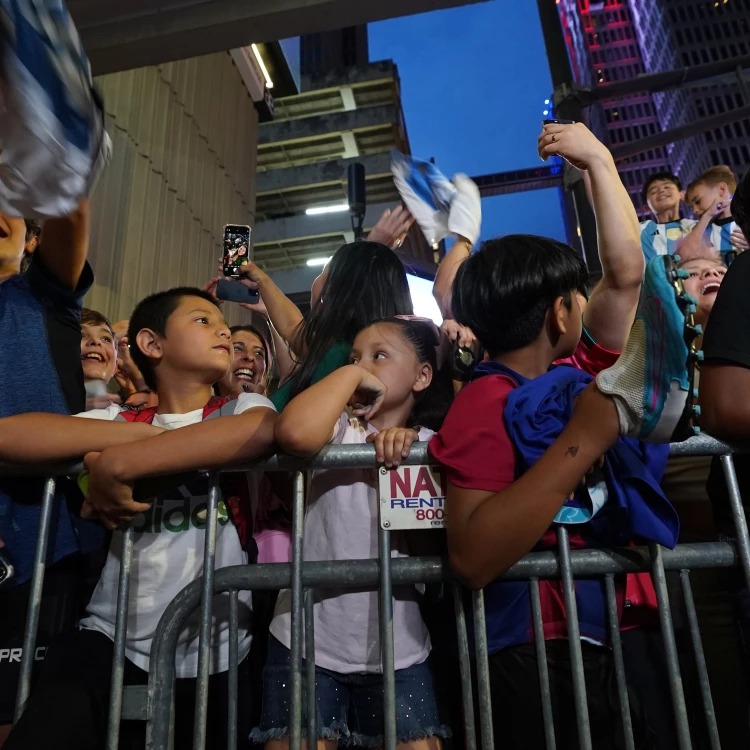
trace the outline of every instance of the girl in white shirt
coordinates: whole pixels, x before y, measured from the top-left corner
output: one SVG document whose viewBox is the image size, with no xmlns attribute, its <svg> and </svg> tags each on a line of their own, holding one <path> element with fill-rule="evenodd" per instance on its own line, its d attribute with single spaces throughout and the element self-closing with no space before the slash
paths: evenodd
<svg viewBox="0 0 750 750">
<path fill-rule="evenodd" d="M 396 466 L 415 440 L 429 440 L 447 412 L 453 393 L 449 368 L 444 367 L 451 346 L 446 336 L 428 319 L 405 317 L 379 321 L 359 332 L 353 344 L 349 363 L 307 389 L 290 402 L 278 421 L 276 438 L 281 448 L 296 455 L 314 455 L 326 444 L 375 443 L 379 460 Z M 378 747 L 383 745 L 383 688 L 378 615 L 378 595 L 376 591 L 342 590 L 316 590 L 314 607 L 317 719 L 320 739 L 327 745 Z M 305 522 L 304 561 L 373 558 L 378 557 L 378 519 L 377 476 L 376 470 L 317 470 L 311 477 Z M 395 647 L 397 734 L 399 743 L 415 750 L 438 750 L 450 730 L 440 723 L 427 659 L 431 647 L 413 586 L 394 589 L 393 620 Z M 271 627 L 271 640 L 264 675 L 264 699 L 261 725 L 250 734 L 254 742 L 265 742 L 267 750 L 288 748 L 291 596 L 283 591 Z M 392 533 L 393 556 L 407 555 L 405 534 Z"/>
</svg>

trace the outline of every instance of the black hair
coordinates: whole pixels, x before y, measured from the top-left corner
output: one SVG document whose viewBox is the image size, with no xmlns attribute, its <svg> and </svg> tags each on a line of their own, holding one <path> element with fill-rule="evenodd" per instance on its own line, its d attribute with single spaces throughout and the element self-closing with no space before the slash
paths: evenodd
<svg viewBox="0 0 750 750">
<path fill-rule="evenodd" d="M 650 174 L 643 186 L 642 193 L 642 199 L 643 205 L 648 205 L 648 191 L 650 187 L 654 182 L 662 180 L 671 182 L 675 184 L 678 190 L 682 191 L 682 184 L 679 178 L 673 173 L 667 170 L 663 170 Z"/>
<path fill-rule="evenodd" d="M 394 325 L 399 328 L 402 339 L 412 347 L 420 363 L 426 362 L 430 364 L 433 373 L 431 382 L 427 389 L 418 394 L 416 404 L 407 421 L 406 427 L 425 427 L 436 432 L 440 429 L 454 397 L 454 393 L 452 381 L 450 356 L 446 356 L 446 360 L 439 368 L 437 358 L 437 350 L 441 342 L 441 333 L 434 323 L 423 321 L 391 318 L 377 322 Z"/>
<path fill-rule="evenodd" d="M 157 391 L 157 384 L 154 371 L 150 359 L 142 352 L 137 344 L 137 336 L 140 331 L 147 328 L 161 336 L 165 336 L 168 320 L 177 308 L 184 297 L 199 297 L 219 307 L 215 298 L 202 289 L 191 287 L 179 287 L 149 295 L 138 303 L 130 319 L 128 329 L 128 338 L 131 357 L 143 376 L 146 385 L 152 390 Z"/>
<path fill-rule="evenodd" d="M 395 316 L 413 314 L 413 308 L 404 267 L 397 255 L 388 247 L 378 242 L 359 241 L 344 245 L 337 250 L 328 265 L 328 276 L 321 293 L 321 300 L 304 319 L 295 333 L 295 338 L 305 357 L 296 365 L 292 381 L 290 398 L 294 398 L 311 385 L 315 371 L 326 353 L 342 340 L 351 344 L 358 333 L 374 321 Z"/>
<path fill-rule="evenodd" d="M 548 238 L 531 235 L 509 235 L 487 241 L 459 267 L 453 286 L 452 309 L 459 324 L 471 328 L 491 357 L 519 349 L 533 342 L 542 330 L 546 314 L 557 298 L 561 296 L 568 309 L 572 303 L 571 293 L 577 291 L 586 296 L 587 269 L 581 255 L 568 245 Z"/>
<path fill-rule="evenodd" d="M 26 229 L 25 234 L 25 243 L 30 242 L 34 237 L 39 238 L 41 234 L 41 226 L 40 222 L 34 219 L 25 219 L 25 225 Z M 26 272 L 31 264 L 33 258 L 33 254 L 25 251 L 21 261 L 20 270 L 21 273 Z"/>
<path fill-rule="evenodd" d="M 742 231 L 746 238 L 750 236 L 750 169 L 748 169 L 741 178 L 737 184 L 730 206 L 731 215 L 734 220 Z"/>
<path fill-rule="evenodd" d="M 34 219 L 25 219 L 26 233 L 25 237 L 25 241 L 29 242 L 32 238 L 41 236 L 41 226 L 40 222 Z"/>
</svg>

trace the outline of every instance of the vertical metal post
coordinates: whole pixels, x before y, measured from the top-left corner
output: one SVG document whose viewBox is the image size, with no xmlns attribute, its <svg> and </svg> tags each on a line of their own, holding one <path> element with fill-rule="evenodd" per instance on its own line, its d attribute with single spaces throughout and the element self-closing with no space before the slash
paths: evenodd
<svg viewBox="0 0 750 750">
<path fill-rule="evenodd" d="M 385 750 L 396 750 L 397 736 L 395 697 L 395 669 L 393 623 L 393 600 L 391 574 L 391 552 L 390 533 L 379 525 L 378 530 L 380 570 L 380 623 L 381 653 L 383 672 L 384 710 L 384 744 Z"/>
<path fill-rule="evenodd" d="M 304 593 L 305 625 L 305 647 L 308 729 L 308 748 L 316 748 L 318 739 L 317 722 L 316 677 L 315 652 L 314 607 L 314 589 L 306 589 Z"/>
<path fill-rule="evenodd" d="M 455 580 L 452 585 L 455 609 L 459 660 L 463 707 L 466 750 L 477 750 L 476 733 L 473 699 L 471 669 L 466 621 L 461 586 Z"/>
<path fill-rule="evenodd" d="M 561 574 L 568 632 L 576 721 L 579 739 L 579 747 L 583 750 L 591 750 L 592 744 L 587 703 L 587 697 L 576 599 L 570 552 L 568 533 L 564 526 L 558 526 L 557 532 Z"/>
<path fill-rule="evenodd" d="M 678 740 L 680 750 L 691 750 L 692 746 L 691 742 L 689 725 L 679 665 L 679 661 L 672 620 L 662 556 L 662 549 L 660 545 L 650 542 L 649 547 L 652 565 L 652 577 L 657 597 L 659 617 L 666 656 L 669 681 Z"/>
<path fill-rule="evenodd" d="M 691 639 L 695 655 L 701 693 L 709 738 L 712 750 L 720 750 L 721 746 L 716 718 L 700 631 L 690 580 L 690 571 L 683 569 L 680 573 Z"/>
<path fill-rule="evenodd" d="M 37 635 L 45 572 L 50 523 L 54 501 L 56 485 L 55 479 L 51 477 L 46 480 L 44 488 L 39 520 L 39 528 L 35 550 L 33 569 L 24 636 L 16 703 L 13 722 L 18 722 L 24 710 L 30 693 L 31 679 L 35 656 Z"/>
<path fill-rule="evenodd" d="M 553 0 L 537 0 L 537 4 L 552 82 L 556 92 L 566 89 L 571 92 L 574 81 L 558 7 Z M 601 264 L 599 259 L 595 216 L 586 194 L 585 184 L 582 179 L 574 182 L 570 189 L 573 198 L 578 224 L 580 228 L 584 257 L 590 273 L 601 276 Z M 580 102 L 576 98 L 568 97 L 556 104 L 555 114 L 558 118 L 582 121 L 583 114 Z"/>
<path fill-rule="evenodd" d="M 546 644 L 545 640 L 538 578 L 532 578 L 529 583 L 532 618 L 539 678 L 542 709 L 542 716 L 544 724 L 545 742 L 546 750 L 555 750 L 556 744 L 548 668 L 546 654 Z"/>
<path fill-rule="evenodd" d="M 125 654 L 130 583 L 131 574 L 134 531 L 132 525 L 120 533 L 122 547 L 116 609 L 116 617 L 110 695 L 106 746 L 107 750 L 118 750 L 120 725 L 122 709 Z"/>
<path fill-rule="evenodd" d="M 625 750 L 635 750 L 632 723 L 626 679 L 618 614 L 614 578 L 613 574 L 606 574 L 605 581 L 607 609 L 615 670 L 616 681 L 618 690 L 620 710 L 625 743 Z"/>
<path fill-rule="evenodd" d="M 745 515 L 732 455 L 725 453 L 720 459 L 725 476 L 729 499 L 736 531 L 737 545 L 746 585 L 750 590 L 750 537 L 748 533 L 748 525 Z"/>
<path fill-rule="evenodd" d="M 220 493 L 218 472 L 211 472 L 208 477 L 209 487 L 205 537 L 200 619 L 199 647 L 195 709 L 193 750 L 204 750 L 206 741 L 208 698 L 208 686 L 210 670 L 212 623 L 212 609 L 214 590 L 215 557 L 217 533 L 218 505 Z"/>
<path fill-rule="evenodd" d="M 228 750 L 237 750 L 238 708 L 238 643 L 239 635 L 238 618 L 238 590 L 232 590 L 228 593 L 230 598 L 229 625 L 229 650 L 228 685 L 228 730 L 227 734 L 228 740 L 227 744 Z"/>
<path fill-rule="evenodd" d="M 494 750 L 494 740 L 492 715 L 490 681 L 489 674 L 488 645 L 486 629 L 486 621 L 483 590 L 472 592 L 477 672 L 477 679 L 479 714 L 479 720 L 481 732 L 481 742 L 482 750 Z"/>
<path fill-rule="evenodd" d="M 292 536 L 292 579 L 291 648 L 290 659 L 291 663 L 290 686 L 291 696 L 290 719 L 290 750 L 301 750 L 302 698 L 302 645 L 303 599 L 302 576 L 304 521 L 304 475 L 297 471 L 294 478 Z"/>
</svg>

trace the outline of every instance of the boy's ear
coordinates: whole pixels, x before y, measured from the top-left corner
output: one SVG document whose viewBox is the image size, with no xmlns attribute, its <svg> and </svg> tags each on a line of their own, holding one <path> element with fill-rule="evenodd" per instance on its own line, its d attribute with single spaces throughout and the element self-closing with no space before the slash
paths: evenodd
<svg viewBox="0 0 750 750">
<path fill-rule="evenodd" d="M 687 191 L 684 190 L 680 191 L 680 197 L 681 201 L 685 202 L 686 200 L 686 192 Z"/>
<path fill-rule="evenodd" d="M 150 359 L 158 361 L 162 358 L 163 354 L 159 336 L 155 332 L 148 328 L 144 328 L 139 331 L 136 337 L 136 345 L 143 354 Z"/>
<path fill-rule="evenodd" d="M 417 377 L 413 386 L 413 391 L 417 392 L 421 392 L 427 389 L 431 383 L 433 376 L 432 366 L 426 362 L 421 364 Z"/>
<path fill-rule="evenodd" d="M 566 321 L 565 323 L 566 314 L 570 312 L 565 303 L 564 298 L 561 296 L 554 301 L 550 311 L 550 323 L 555 334 L 562 335 L 567 332 Z"/>
</svg>

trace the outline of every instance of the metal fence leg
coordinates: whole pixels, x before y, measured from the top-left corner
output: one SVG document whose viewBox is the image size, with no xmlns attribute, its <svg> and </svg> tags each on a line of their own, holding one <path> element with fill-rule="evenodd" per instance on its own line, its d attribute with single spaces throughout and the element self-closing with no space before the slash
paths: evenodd
<svg viewBox="0 0 750 750">
<path fill-rule="evenodd" d="M 586 687 L 575 592 L 570 553 L 568 533 L 565 527 L 559 526 L 557 530 L 559 556 L 568 631 L 575 710 L 579 741 L 579 747 L 583 750 L 591 750 L 592 744 L 588 711 Z"/>
<path fill-rule="evenodd" d="M 208 686 L 210 670 L 212 623 L 212 614 L 218 510 L 218 505 L 220 493 L 218 472 L 211 472 L 209 476 L 209 489 L 206 524 L 200 618 L 199 651 L 198 661 L 193 744 L 194 750 L 205 750 L 208 697 Z"/>
<path fill-rule="evenodd" d="M 742 567 L 744 573 L 746 586 L 750 589 L 750 536 L 748 532 L 748 526 L 743 506 L 732 455 L 726 454 L 720 457 L 725 476 L 731 508 L 735 525 L 737 544 Z"/>
<path fill-rule="evenodd" d="M 302 571 L 303 553 L 304 513 L 304 475 L 298 471 L 294 476 L 292 546 L 292 572 L 291 651 L 290 657 L 291 663 L 290 686 L 291 696 L 290 719 L 290 750 L 301 750 L 302 698 L 302 640 L 303 606 Z"/>
<path fill-rule="evenodd" d="M 466 750 L 477 750 L 471 669 L 466 621 L 461 585 L 455 580 L 452 584 L 455 611 L 462 696 Z"/>
<path fill-rule="evenodd" d="M 489 673 L 488 648 L 483 590 L 472 592 L 477 672 L 477 681 L 482 750 L 494 750 L 494 742 Z"/>
<path fill-rule="evenodd" d="M 697 615 L 690 580 L 690 574 L 688 570 L 682 569 L 680 573 L 691 639 L 695 655 L 700 687 L 710 742 L 712 750 L 720 750 L 721 746 L 705 658 Z"/>
<path fill-rule="evenodd" d="M 315 656 L 314 604 L 314 590 L 306 589 L 304 593 L 305 627 L 305 647 L 308 731 L 308 748 L 313 749 L 317 747 L 318 732 L 317 727 L 316 673 Z"/>
<path fill-rule="evenodd" d="M 635 750 L 635 747 L 624 663 L 616 598 L 615 584 L 613 574 L 606 574 L 605 579 L 607 610 L 612 646 L 616 680 L 619 698 L 621 718 L 625 743 L 625 750 Z"/>
<path fill-rule="evenodd" d="M 680 750 L 691 750 L 692 746 L 686 706 L 679 665 L 679 661 L 675 639 L 662 555 L 662 546 L 651 542 L 649 546 L 652 563 L 652 576 L 657 597 L 659 616 L 666 657 L 675 722 Z"/>
<path fill-rule="evenodd" d="M 54 478 L 48 478 L 45 483 L 40 513 L 39 528 L 35 551 L 34 563 L 24 636 L 16 703 L 13 722 L 18 722 L 24 710 L 30 693 L 31 679 L 35 656 L 37 635 L 45 572 L 50 522 L 54 501 L 56 483 Z"/>
<path fill-rule="evenodd" d="M 237 746 L 238 695 L 238 641 L 239 637 L 238 618 L 238 590 L 232 590 L 228 593 L 230 598 L 229 625 L 229 646 L 228 653 L 229 657 L 228 674 L 228 730 L 227 734 L 228 740 L 227 744 L 228 750 L 236 750 Z"/>
<path fill-rule="evenodd" d="M 546 654 L 546 644 L 545 640 L 538 578 L 532 578 L 529 583 L 533 627 L 540 685 L 540 693 L 544 726 L 546 750 L 555 750 L 556 744 L 551 698 L 548 668 Z"/>
<path fill-rule="evenodd" d="M 113 656 L 106 746 L 107 750 L 118 750 L 121 714 L 122 709 L 124 670 L 130 583 L 131 573 L 134 531 L 132 525 L 121 532 L 122 547 L 118 588 Z"/>
<path fill-rule="evenodd" d="M 395 668 L 393 622 L 393 597 L 391 577 L 391 547 L 390 532 L 379 526 L 380 594 L 380 623 L 381 653 L 383 672 L 384 710 L 384 750 L 396 750 L 397 738 L 395 695 Z"/>
</svg>

